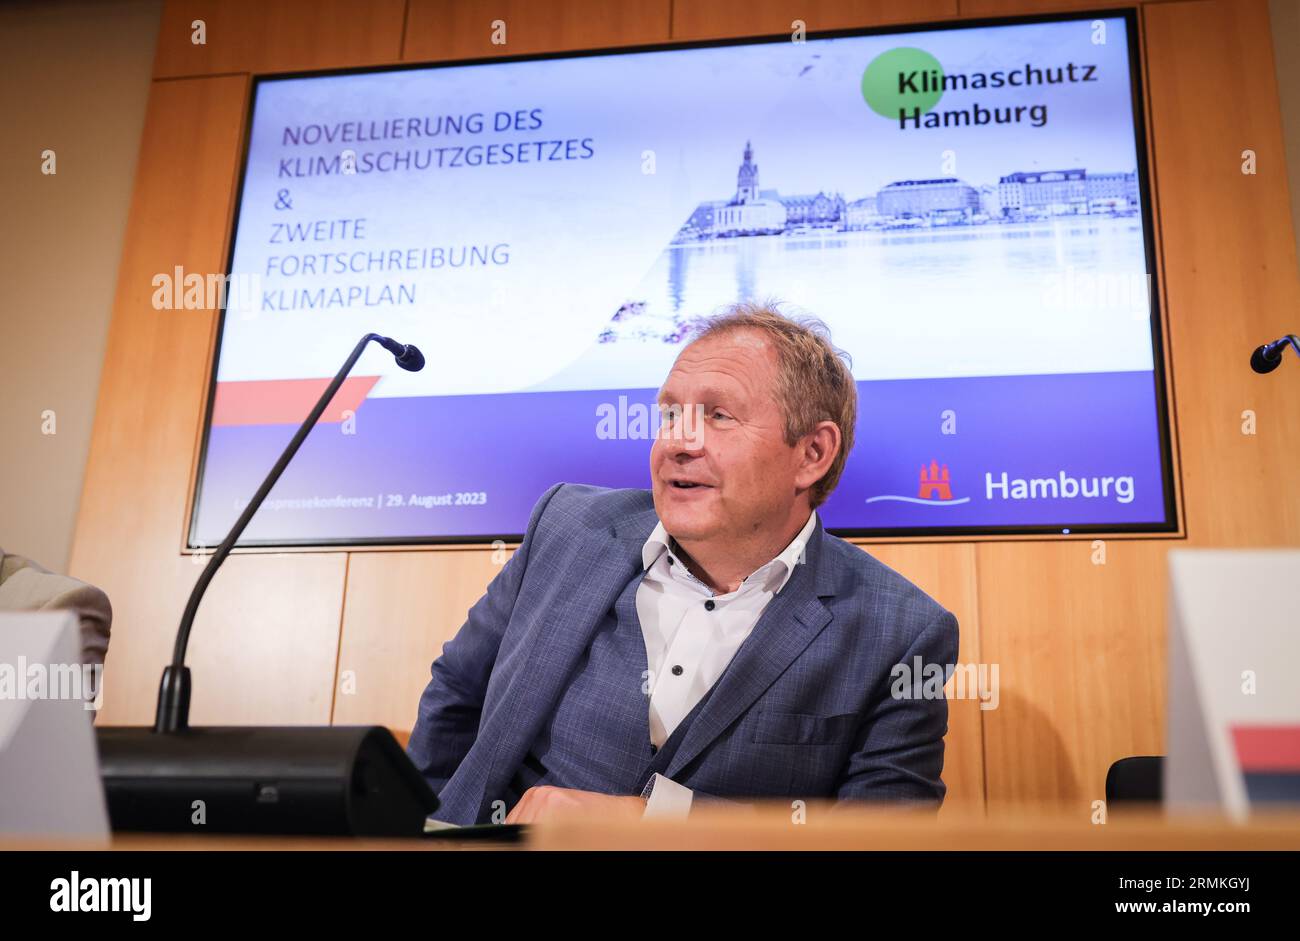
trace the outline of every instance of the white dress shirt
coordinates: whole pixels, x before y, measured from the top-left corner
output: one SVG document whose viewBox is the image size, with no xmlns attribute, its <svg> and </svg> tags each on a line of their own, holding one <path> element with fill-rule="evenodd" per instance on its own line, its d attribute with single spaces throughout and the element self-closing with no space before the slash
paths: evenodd
<svg viewBox="0 0 1300 941">
<path fill-rule="evenodd" d="M 641 556 L 646 574 L 636 593 L 636 608 L 646 645 L 648 672 L 645 682 L 650 694 L 649 721 L 651 742 L 658 749 L 716 682 L 751 631 L 769 602 L 788 582 L 816 526 L 815 510 L 797 536 L 779 555 L 746 577 L 735 591 L 719 595 L 688 571 L 677 545 L 660 522 L 644 544 Z M 693 791 L 656 772 L 642 796 L 648 796 L 644 817 L 684 817 L 689 813 Z"/>
</svg>

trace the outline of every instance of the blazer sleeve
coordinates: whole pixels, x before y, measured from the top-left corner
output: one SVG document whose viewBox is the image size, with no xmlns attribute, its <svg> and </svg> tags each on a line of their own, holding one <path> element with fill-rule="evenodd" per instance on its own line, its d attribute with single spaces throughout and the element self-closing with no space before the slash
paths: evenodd
<svg viewBox="0 0 1300 941">
<path fill-rule="evenodd" d="M 929 805 L 937 811 L 947 790 L 941 778 L 944 756 L 944 739 L 948 724 L 948 704 L 942 692 L 935 699 L 922 696 L 899 697 L 893 694 L 893 683 L 888 680 L 882 695 L 871 705 L 835 794 L 841 803 L 857 801 Z M 918 656 L 924 666 L 937 664 L 947 679 L 947 666 L 956 664 L 958 649 L 958 622 L 950 612 L 943 611 L 920 633 L 898 662 L 911 668 Z"/>
<path fill-rule="evenodd" d="M 475 742 L 486 691 L 504 633 L 512 615 L 542 515 L 562 483 L 550 488 L 534 506 L 522 543 L 468 613 L 467 619 L 453 638 L 444 645 L 442 654 L 432 663 L 431 678 L 419 701 L 417 720 L 408 741 L 407 752 L 435 792 L 440 792 Z"/>
<path fill-rule="evenodd" d="M 0 610 L 54 611 L 67 610 L 74 612 L 79 621 L 81 642 L 81 660 L 84 665 L 103 667 L 109 643 L 112 620 L 112 609 L 108 596 L 99 588 L 69 576 L 53 573 L 29 559 L 0 551 Z M 97 693 L 98 674 L 91 674 L 92 688 L 87 690 L 88 698 L 93 699 Z M 99 713 L 91 709 L 92 722 Z"/>
</svg>

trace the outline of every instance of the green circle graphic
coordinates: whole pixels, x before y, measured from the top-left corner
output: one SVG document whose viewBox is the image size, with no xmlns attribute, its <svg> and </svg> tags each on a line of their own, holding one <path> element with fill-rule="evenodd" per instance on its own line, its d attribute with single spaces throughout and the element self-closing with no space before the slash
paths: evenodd
<svg viewBox="0 0 1300 941">
<path fill-rule="evenodd" d="M 898 120 L 900 109 L 910 115 L 918 107 L 923 114 L 932 109 L 942 96 L 942 66 L 933 55 L 921 49 L 910 47 L 898 47 L 880 54 L 867 67 L 862 78 L 861 88 L 865 102 L 878 114 L 889 119 Z"/>
</svg>

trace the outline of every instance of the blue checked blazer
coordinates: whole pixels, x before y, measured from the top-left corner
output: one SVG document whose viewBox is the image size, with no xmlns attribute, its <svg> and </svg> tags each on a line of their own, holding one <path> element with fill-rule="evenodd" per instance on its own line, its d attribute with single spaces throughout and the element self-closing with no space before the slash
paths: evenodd
<svg viewBox="0 0 1300 941">
<path fill-rule="evenodd" d="M 941 778 L 948 711 L 945 698 L 922 695 L 921 676 L 902 684 L 894 667 L 957 663 L 958 625 L 954 616 L 900 575 L 855 546 L 825 533 L 819 519 L 802 563 L 769 604 L 702 705 L 662 773 L 695 792 L 695 805 L 710 800 L 833 799 L 941 804 L 946 790 Z M 521 545 L 468 614 L 466 622 L 433 663 L 407 753 L 441 799 L 435 818 L 456 824 L 486 823 L 565 689 L 566 683 L 616 599 L 642 571 L 641 548 L 658 521 L 650 491 L 557 483 L 537 501 Z M 589 734 L 597 741 L 601 731 L 595 718 Z"/>
</svg>

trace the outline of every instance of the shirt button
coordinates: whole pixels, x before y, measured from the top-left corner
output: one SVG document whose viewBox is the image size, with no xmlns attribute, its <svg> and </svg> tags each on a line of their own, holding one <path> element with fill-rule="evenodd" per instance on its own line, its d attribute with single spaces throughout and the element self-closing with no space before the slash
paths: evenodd
<svg viewBox="0 0 1300 941">
<path fill-rule="evenodd" d="M 673 675 L 678 676 L 682 675 L 684 671 L 682 665 L 674 665 L 671 671 Z"/>
<path fill-rule="evenodd" d="M 668 563 L 670 566 L 674 564 L 674 559 L 670 556 L 668 559 Z"/>
<path fill-rule="evenodd" d="M 706 610 L 710 611 L 714 610 L 715 606 L 715 602 L 711 599 L 704 602 L 704 606 Z"/>
<path fill-rule="evenodd" d="M 650 752 L 652 755 L 656 754 L 658 750 L 657 746 L 652 743 L 650 746 Z"/>
</svg>

